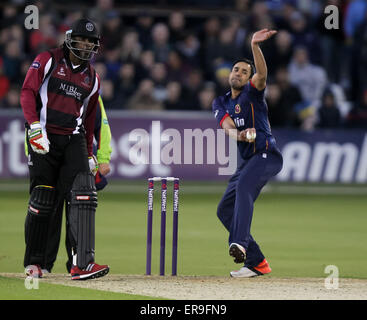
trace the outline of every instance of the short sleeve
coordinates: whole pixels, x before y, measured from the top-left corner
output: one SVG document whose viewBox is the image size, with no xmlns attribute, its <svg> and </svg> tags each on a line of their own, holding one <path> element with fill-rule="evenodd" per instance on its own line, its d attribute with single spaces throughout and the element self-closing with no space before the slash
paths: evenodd
<svg viewBox="0 0 367 320">
<path fill-rule="evenodd" d="M 249 88 L 248 90 L 249 94 L 250 94 L 254 97 L 259 98 L 257 99 L 262 99 L 264 98 L 265 88 L 264 89 L 259 91 L 252 82 L 251 79 L 248 84 Z"/>
<path fill-rule="evenodd" d="M 220 127 L 222 127 L 222 124 L 225 118 L 229 116 L 228 112 L 227 112 L 219 98 L 217 98 L 213 101 L 212 105 L 212 109 L 215 117 Z"/>
</svg>

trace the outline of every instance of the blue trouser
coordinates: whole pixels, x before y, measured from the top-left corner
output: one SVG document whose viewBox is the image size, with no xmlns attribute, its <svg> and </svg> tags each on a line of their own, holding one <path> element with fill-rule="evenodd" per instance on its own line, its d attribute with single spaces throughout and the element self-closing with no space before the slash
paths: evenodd
<svg viewBox="0 0 367 320">
<path fill-rule="evenodd" d="M 229 232 L 229 244 L 233 243 L 237 243 L 243 246 L 246 250 L 247 257 L 245 263 L 245 267 L 252 267 L 256 266 L 263 261 L 264 257 L 258 245 L 250 234 L 254 203 L 262 189 L 268 181 L 271 178 L 281 171 L 283 160 L 279 151 L 275 150 L 256 154 L 250 158 L 239 162 L 237 170 L 230 179 L 226 190 L 218 206 L 217 213 L 218 217 L 225 227 Z"/>
</svg>

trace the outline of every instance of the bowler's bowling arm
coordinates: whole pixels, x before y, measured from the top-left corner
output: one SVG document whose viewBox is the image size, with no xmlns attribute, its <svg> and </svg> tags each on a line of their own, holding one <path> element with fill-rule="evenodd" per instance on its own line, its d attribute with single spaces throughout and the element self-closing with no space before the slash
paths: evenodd
<svg viewBox="0 0 367 320">
<path fill-rule="evenodd" d="M 224 129 L 226 134 L 233 139 L 240 141 L 249 142 L 249 141 L 246 137 L 247 131 L 251 131 L 256 129 L 250 128 L 248 128 L 244 130 L 240 131 L 236 128 L 235 124 L 232 118 L 227 116 L 223 121 L 221 127 L 222 125 L 222 129 Z"/>
</svg>

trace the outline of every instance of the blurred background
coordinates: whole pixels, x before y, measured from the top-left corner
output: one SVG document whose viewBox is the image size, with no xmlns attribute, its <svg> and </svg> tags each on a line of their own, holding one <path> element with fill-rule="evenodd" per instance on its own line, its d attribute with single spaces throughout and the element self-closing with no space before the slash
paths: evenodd
<svg viewBox="0 0 367 320">
<path fill-rule="evenodd" d="M 265 1 L 241 0 L 153 0 L 39 1 L 12 0 L 0 2 L 0 111 L 2 115 L 2 147 L 0 177 L 24 176 L 27 170 L 22 152 L 7 144 L 7 137 L 20 135 L 23 124 L 8 126 L 13 116 L 21 116 L 19 100 L 21 87 L 26 73 L 35 56 L 42 51 L 62 45 L 66 31 L 77 18 L 88 17 L 97 23 L 102 37 L 100 53 L 92 62 L 101 79 L 101 93 L 110 121 L 113 138 L 112 177 L 143 177 L 142 171 L 135 176 L 128 170 L 117 170 L 118 165 L 127 161 L 126 142 L 122 137 L 128 132 L 127 127 L 132 124 L 150 130 L 151 122 L 140 123 L 142 114 L 154 115 L 150 120 L 165 120 L 164 127 L 172 127 L 172 120 L 187 120 L 176 125 L 183 127 L 217 128 L 210 113 L 213 99 L 229 90 L 228 80 L 231 64 L 234 60 L 244 57 L 252 58 L 250 43 L 253 32 L 263 28 L 276 29 L 279 33 L 261 46 L 267 62 L 269 76 L 266 91 L 270 122 L 282 150 L 287 149 L 289 139 L 299 135 L 298 140 L 308 144 L 311 151 L 305 171 L 314 171 L 313 179 L 306 173 L 302 179 L 296 172 L 283 180 L 309 181 L 325 181 L 323 173 L 331 165 L 326 156 L 336 152 L 339 168 L 329 168 L 338 172 L 328 181 L 367 182 L 367 169 L 361 163 L 367 159 L 364 143 L 364 133 L 367 127 L 367 0 L 269 0 Z M 24 7 L 30 4 L 36 5 L 39 10 L 39 29 L 27 30 L 24 26 Z M 315 169 L 311 168 L 317 141 L 328 144 L 329 148 L 322 157 L 325 161 L 319 178 L 315 177 Z M 339 14 L 338 29 L 326 30 L 324 8 L 329 5 L 337 6 Z M 302 157 L 302 144 L 286 158 L 286 162 Z M 343 178 L 343 157 L 353 157 L 345 159 L 352 177 Z M 342 139 L 335 150 L 332 145 L 338 137 Z M 352 152 L 345 143 L 352 143 Z M 355 129 L 359 134 L 349 135 Z M 150 170 L 144 171 L 146 178 Z M 171 171 L 163 168 L 160 172 Z M 201 119 L 194 124 L 193 119 Z"/>
<path fill-rule="evenodd" d="M 110 0 L 84 1 L 15 1 L 1 1 L 0 49 L 1 109 L 19 108 L 19 92 L 26 72 L 34 57 L 42 51 L 61 45 L 66 31 L 76 19 L 86 16 L 97 22 L 102 36 L 102 47 L 94 64 L 102 80 L 102 95 L 107 109 L 210 110 L 213 97 L 228 91 L 227 78 L 232 61 L 242 57 L 251 57 L 250 41 L 253 32 L 262 28 L 277 29 L 279 34 L 262 46 L 269 70 L 269 82 L 267 95 L 272 125 L 304 128 L 321 127 L 366 127 L 366 117 L 355 109 L 365 107 L 367 103 L 367 82 L 365 72 L 367 64 L 366 15 L 367 3 L 363 0 L 342 1 L 338 0 L 273 0 L 266 1 L 236 0 L 185 1 L 181 0 L 134 1 Z M 24 28 L 24 7 L 29 4 L 37 5 L 40 15 L 39 30 L 28 30 Z M 324 25 L 325 18 L 324 9 L 329 4 L 337 5 L 340 14 L 339 30 L 327 30 Z M 293 106 L 301 102 L 312 104 L 317 110 L 311 119 L 302 119 L 297 116 Z M 145 94 L 152 100 L 149 104 L 141 101 Z"/>
</svg>

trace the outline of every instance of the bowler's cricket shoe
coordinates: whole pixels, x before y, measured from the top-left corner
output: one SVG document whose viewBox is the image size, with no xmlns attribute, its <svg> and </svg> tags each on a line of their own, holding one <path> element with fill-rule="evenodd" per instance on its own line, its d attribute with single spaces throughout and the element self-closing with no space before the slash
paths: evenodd
<svg viewBox="0 0 367 320">
<path fill-rule="evenodd" d="M 43 277 L 43 273 L 41 268 L 40 265 L 28 265 L 25 269 L 25 273 L 28 277 L 37 278 L 41 278 Z"/>
<path fill-rule="evenodd" d="M 239 270 L 230 272 L 230 277 L 247 278 L 254 277 L 267 274 L 271 272 L 271 268 L 265 258 L 260 264 L 255 267 L 243 267 Z"/>
<path fill-rule="evenodd" d="M 235 258 L 234 261 L 236 263 L 242 263 L 245 261 L 246 257 L 246 251 L 244 247 L 236 243 L 232 243 L 230 246 L 229 251 L 229 255 Z"/>
<path fill-rule="evenodd" d="M 84 280 L 97 278 L 105 276 L 109 271 L 109 266 L 107 265 L 99 265 L 95 263 L 90 263 L 86 268 L 82 270 L 77 266 L 73 265 L 71 269 L 71 274 L 72 280 Z"/>
</svg>

